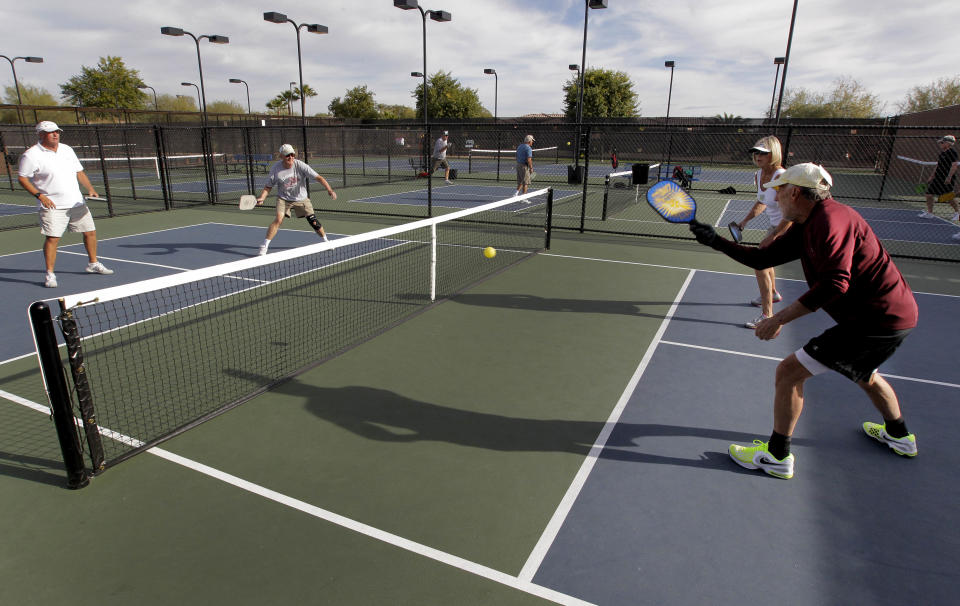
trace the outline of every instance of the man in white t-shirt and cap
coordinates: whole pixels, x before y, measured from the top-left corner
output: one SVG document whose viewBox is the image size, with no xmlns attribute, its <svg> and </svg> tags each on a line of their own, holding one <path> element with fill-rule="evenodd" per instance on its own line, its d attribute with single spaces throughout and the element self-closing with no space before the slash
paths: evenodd
<svg viewBox="0 0 960 606">
<path fill-rule="evenodd" d="M 268 179 L 257 199 L 257 205 L 261 205 L 273 187 L 278 187 L 276 213 L 274 221 L 268 226 L 265 239 L 259 249 L 259 255 L 265 255 L 272 240 L 277 233 L 285 217 L 290 217 L 294 211 L 298 218 L 305 218 L 312 228 L 324 241 L 328 240 L 321 223 L 316 217 L 310 200 L 307 196 L 307 184 L 310 179 L 314 179 L 324 187 L 331 198 L 337 200 L 337 195 L 325 179 L 304 162 L 296 159 L 296 152 L 291 144 L 283 144 L 278 151 L 282 159 L 271 167 Z"/>
<path fill-rule="evenodd" d="M 92 215 L 84 200 L 79 185 L 83 185 L 89 197 L 98 197 L 73 149 L 60 141 L 62 130 L 53 121 L 41 121 L 35 126 L 39 142 L 25 151 L 19 160 L 18 179 L 21 186 L 38 200 L 38 210 L 42 234 L 45 238 L 43 248 L 46 270 L 44 286 L 54 289 L 58 284 L 54 271 L 58 244 L 65 230 L 81 232 L 89 261 L 85 272 L 101 274 L 111 274 L 115 273 L 97 260 L 97 243 L 95 227 Z"/>
<path fill-rule="evenodd" d="M 445 130 L 435 143 L 432 158 L 433 162 L 431 168 L 431 173 L 435 171 L 438 166 L 445 168 L 445 183 L 452 184 L 450 180 L 450 166 L 446 159 L 446 155 L 450 145 L 448 141 L 449 133 Z"/>
</svg>

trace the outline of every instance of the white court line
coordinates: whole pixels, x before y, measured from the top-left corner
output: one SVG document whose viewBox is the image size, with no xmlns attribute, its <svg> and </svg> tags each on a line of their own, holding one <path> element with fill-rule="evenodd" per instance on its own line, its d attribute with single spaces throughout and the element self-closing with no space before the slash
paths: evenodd
<svg viewBox="0 0 960 606">
<path fill-rule="evenodd" d="M 784 358 L 724 349 L 692 344 L 669 341 L 664 340 L 660 343 L 681 347 L 704 350 L 733 355 L 764 359 L 779 362 Z M 877 373 L 886 378 L 895 379 L 927 384 L 960 389 L 960 384 L 904 376 L 884 373 Z"/>
<path fill-rule="evenodd" d="M 590 603 L 449 553 L 425 545 L 346 517 L 190 459 L 161 448 L 154 447 L 145 451 L 158 457 L 292 509 L 376 540 L 522 592 L 566 606 L 592 606 Z M 49 408 L 0 390 L 0 396 L 10 401 L 49 415 Z M 139 440 L 105 428 L 99 428 L 100 433 L 104 436 L 135 447 L 143 444 Z"/>
<path fill-rule="evenodd" d="M 610 436 L 654 354 L 696 271 L 691 269 L 633 375 L 624 389 L 620 398 L 582 464 L 519 574 L 519 579 L 528 582 L 535 576 L 593 469 Z"/>
</svg>

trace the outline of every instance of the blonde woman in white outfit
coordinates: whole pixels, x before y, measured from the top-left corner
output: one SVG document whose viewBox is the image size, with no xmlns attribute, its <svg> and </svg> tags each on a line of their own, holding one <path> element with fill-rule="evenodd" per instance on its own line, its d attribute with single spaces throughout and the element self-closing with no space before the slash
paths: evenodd
<svg viewBox="0 0 960 606">
<path fill-rule="evenodd" d="M 768 245 L 787 230 L 793 222 L 783 219 L 773 188 L 764 189 L 763 184 L 768 183 L 780 176 L 785 170 L 782 165 L 782 148 L 779 140 L 772 135 L 758 140 L 750 150 L 754 164 L 759 168 L 754 178 L 757 189 L 757 201 L 744 218 L 738 225 L 742 231 L 749 221 L 763 213 L 767 215 L 770 225 L 764 238 L 760 244 L 761 248 Z M 781 301 L 783 297 L 775 290 L 775 272 L 773 267 L 755 271 L 761 296 L 751 300 L 751 304 L 761 308 L 761 315 L 743 324 L 747 328 L 754 329 L 759 321 L 773 315 L 773 303 Z"/>
</svg>

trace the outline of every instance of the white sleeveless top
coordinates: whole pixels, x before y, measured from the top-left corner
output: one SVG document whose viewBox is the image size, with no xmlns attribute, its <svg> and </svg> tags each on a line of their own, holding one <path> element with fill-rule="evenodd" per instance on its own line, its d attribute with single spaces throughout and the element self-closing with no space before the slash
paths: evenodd
<svg viewBox="0 0 960 606">
<path fill-rule="evenodd" d="M 755 181 L 757 188 L 757 200 L 766 206 L 765 211 L 772 227 L 778 226 L 782 219 L 782 214 L 776 199 L 776 192 L 773 188 L 763 189 L 761 183 L 761 174 L 762 170 L 758 170 L 755 176 Z M 773 172 L 770 182 L 775 179 L 785 172 L 785 169 L 780 168 Z"/>
</svg>

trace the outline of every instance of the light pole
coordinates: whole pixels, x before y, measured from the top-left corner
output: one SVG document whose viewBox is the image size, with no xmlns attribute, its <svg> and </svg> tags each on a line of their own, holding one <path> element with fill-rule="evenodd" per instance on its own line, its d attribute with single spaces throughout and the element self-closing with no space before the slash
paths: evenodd
<svg viewBox="0 0 960 606">
<path fill-rule="evenodd" d="M 418 9 L 421 13 L 422 21 L 423 65 L 422 78 L 423 76 L 423 102 L 424 124 L 426 128 L 428 122 L 427 67 L 426 26 L 426 18 L 428 14 L 432 20 L 439 22 L 447 22 L 451 21 L 452 17 L 450 13 L 442 10 L 426 10 L 420 7 L 417 0 L 394 0 L 394 6 L 404 10 Z"/>
<path fill-rule="evenodd" d="M 571 71 L 575 71 L 576 73 L 575 79 L 578 86 L 577 97 L 579 93 L 580 69 L 579 64 L 569 64 L 567 68 Z M 575 110 L 575 119 L 579 122 L 580 118 L 579 107 L 579 103 L 578 103 Z"/>
<path fill-rule="evenodd" d="M 289 23 L 293 25 L 296 31 L 298 64 L 300 90 L 301 112 L 301 121 L 305 125 L 305 97 L 303 88 L 302 65 L 301 51 L 300 32 L 301 28 L 305 28 L 309 33 L 324 34 L 328 34 L 328 27 L 323 25 L 315 24 L 298 24 L 294 21 L 287 18 L 285 14 L 277 12 L 265 12 L 263 15 L 264 20 L 273 23 Z"/>
<path fill-rule="evenodd" d="M 789 61 L 795 22 L 798 4 L 798 0 L 794 0 L 792 12 L 791 22 L 788 35 L 788 41 L 784 60 L 782 77 L 781 77 L 779 98 L 777 106 L 776 117 L 776 125 L 779 126 L 785 83 Z"/>
<path fill-rule="evenodd" d="M 229 43 L 229 37 L 221 35 L 205 35 L 197 36 L 180 28 L 167 26 L 161 27 L 161 35 L 178 36 L 188 35 L 194 40 L 196 48 L 197 54 L 200 84 L 199 88 L 201 100 L 202 121 L 206 123 L 206 111 L 205 94 L 202 69 L 202 63 L 200 53 L 199 40 L 206 38 L 210 43 L 217 44 L 225 44 Z"/>
<path fill-rule="evenodd" d="M 17 110 L 19 123 L 23 124 L 22 107 L 22 101 L 16 73 L 14 63 L 17 60 L 23 60 L 29 63 L 41 63 L 44 61 L 42 57 L 29 57 L 19 56 L 11 58 L 4 55 L 0 55 L 1 57 L 9 62 L 13 73 L 18 106 Z"/>
<path fill-rule="evenodd" d="M 196 84 L 188 82 L 182 82 L 181 85 L 184 86 L 193 86 L 196 90 L 197 88 L 197 93 L 198 97 L 197 98 L 199 104 L 201 100 L 201 95 L 199 87 L 198 88 Z"/>
<path fill-rule="evenodd" d="M 602 9 L 607 8 L 607 0 L 585 0 L 584 21 L 584 30 L 581 61 L 579 73 L 578 110 L 578 122 L 577 137 L 575 155 L 575 165 L 578 166 L 581 147 L 583 112 L 584 81 L 585 75 L 585 62 L 587 42 L 588 20 L 589 9 Z"/>
<path fill-rule="evenodd" d="M 248 114 L 252 113 L 251 112 L 249 89 L 248 83 L 241 79 L 231 78 L 229 80 L 230 83 L 240 83 L 245 84 L 248 109 Z"/>
<path fill-rule="evenodd" d="M 669 116 L 672 97 L 672 84 L 675 65 L 675 61 L 671 60 L 664 61 L 664 66 L 670 68 L 670 82 L 668 92 L 668 101 L 665 122 L 666 128 L 669 128 Z M 667 167 L 667 174 L 670 175 L 669 168 L 672 152 L 672 133 L 670 131 L 667 157 L 665 166 Z M 660 170 L 658 167 L 658 182 L 660 179 Z"/>
<path fill-rule="evenodd" d="M 785 57 L 774 57 L 774 63 L 777 67 L 776 66 L 776 71 L 770 108 L 768 115 L 768 118 L 774 118 L 773 109 L 774 101 L 776 98 L 777 84 L 779 77 L 780 64 L 782 66 L 785 62 Z"/>
<path fill-rule="evenodd" d="M 155 110 L 156 110 L 160 109 L 158 107 L 157 94 L 154 88 L 150 86 L 144 85 L 140 85 L 139 84 L 138 89 L 149 89 L 152 91 L 155 103 Z"/>
<path fill-rule="evenodd" d="M 670 80 L 668 92 L 668 101 L 666 113 L 666 121 L 668 124 L 669 120 L 670 108 L 672 96 L 672 87 L 673 77 L 674 73 L 675 61 L 669 60 L 664 62 L 664 66 L 670 68 Z"/>
<path fill-rule="evenodd" d="M 489 68 L 484 68 L 484 74 L 491 75 L 495 75 L 495 109 L 494 113 L 495 123 L 497 120 L 497 114 L 498 92 L 498 75 L 495 69 Z"/>
</svg>

